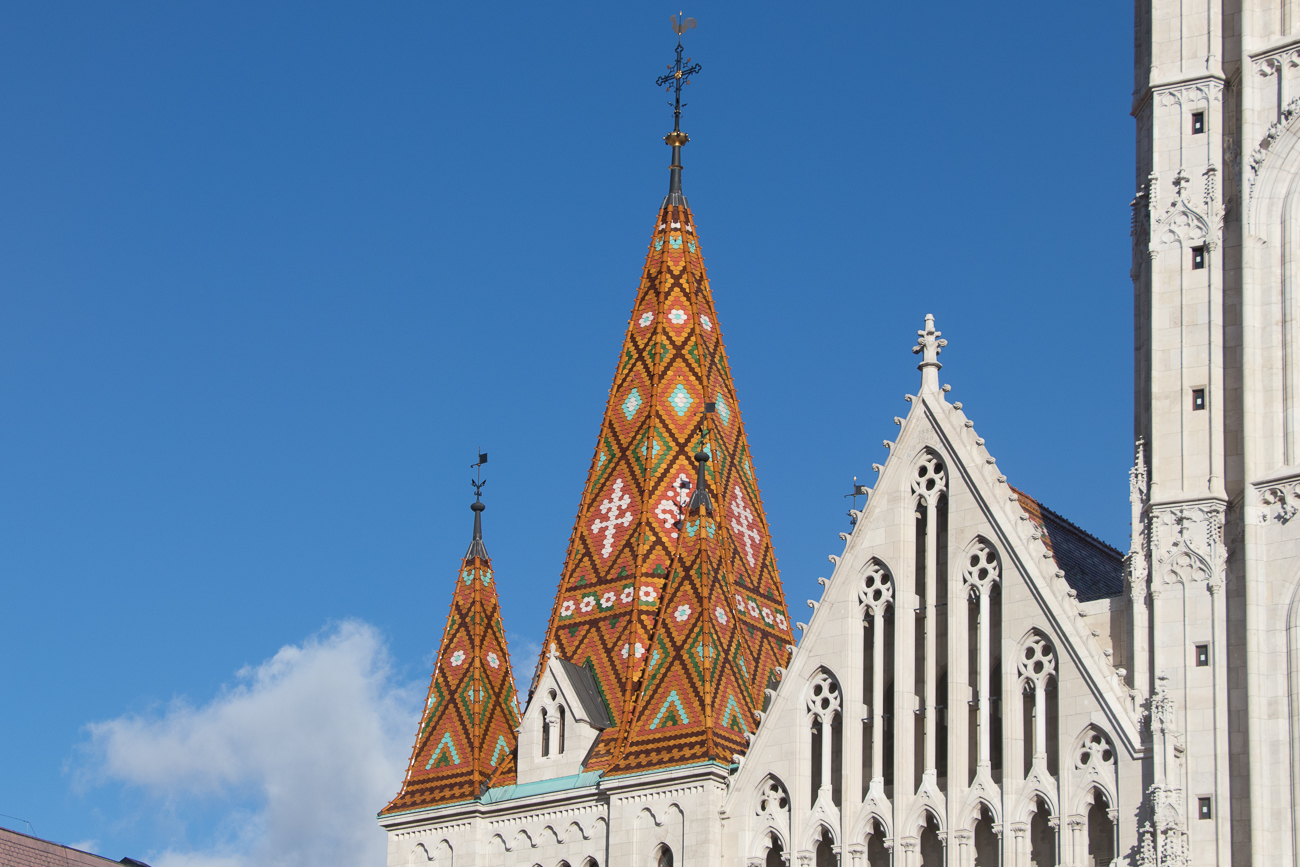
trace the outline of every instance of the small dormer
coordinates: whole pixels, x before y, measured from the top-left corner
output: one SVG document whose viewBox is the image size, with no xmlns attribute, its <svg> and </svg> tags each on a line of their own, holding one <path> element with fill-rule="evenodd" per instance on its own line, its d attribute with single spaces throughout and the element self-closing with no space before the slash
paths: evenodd
<svg viewBox="0 0 1300 867">
<path fill-rule="evenodd" d="M 594 677 L 588 669 L 552 656 L 547 662 L 518 728 L 518 780 L 520 784 L 574 775 L 582 772 L 585 762 L 601 732 L 613 725 Z"/>
</svg>

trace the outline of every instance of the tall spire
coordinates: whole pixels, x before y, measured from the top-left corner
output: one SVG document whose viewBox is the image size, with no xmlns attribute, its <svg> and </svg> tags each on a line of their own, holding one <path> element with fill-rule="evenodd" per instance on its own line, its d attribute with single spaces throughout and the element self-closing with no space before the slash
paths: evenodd
<svg viewBox="0 0 1300 867">
<path fill-rule="evenodd" d="M 472 541 L 457 578 L 452 603 L 408 769 L 401 791 L 381 813 L 387 814 L 477 798 L 485 784 L 502 781 L 499 776 L 512 768 L 519 717 L 515 686 L 492 568 L 482 539 L 481 516 L 485 507 L 481 500 L 483 481 L 475 480 L 474 525 Z M 487 458 L 481 454 L 479 467 Z"/>
<path fill-rule="evenodd" d="M 680 129 L 681 103 L 681 89 L 690 83 L 690 77 L 702 69 L 699 63 L 692 64 L 690 56 L 683 61 L 683 46 L 680 39 L 683 33 L 696 27 L 696 20 L 692 18 L 683 18 L 679 15 L 670 17 L 673 30 L 678 34 L 675 63 L 668 65 L 668 73 L 656 79 L 656 86 L 666 86 L 666 91 L 674 93 L 674 130 L 663 139 L 672 149 L 672 162 L 670 168 L 670 187 L 664 205 L 686 206 L 686 200 L 682 192 L 681 174 L 682 170 L 681 149 L 690 137 Z"/>
<path fill-rule="evenodd" d="M 772 544 L 690 207 L 670 195 L 661 206 L 616 370 L 543 647 L 575 665 L 590 665 L 615 725 L 597 744 L 585 768 L 613 774 L 706 761 L 731 762 L 733 754 L 744 753 L 767 687 L 775 685 L 775 669 L 788 663 L 791 632 Z"/>
</svg>

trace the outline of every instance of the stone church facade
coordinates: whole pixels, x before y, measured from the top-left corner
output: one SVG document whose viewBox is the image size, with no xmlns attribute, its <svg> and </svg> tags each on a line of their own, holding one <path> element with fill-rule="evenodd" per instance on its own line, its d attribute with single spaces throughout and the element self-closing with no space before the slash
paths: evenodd
<svg viewBox="0 0 1300 867">
<path fill-rule="evenodd" d="M 654 229 L 532 688 L 519 712 L 490 563 L 478 524 L 461 570 L 407 777 L 379 819 L 389 836 L 388 867 L 475 865 L 510 867 L 743 867 L 909 867 L 1300 864 L 1300 327 L 1300 43 L 1300 3 L 1138 0 L 1136 18 L 1137 179 L 1132 222 L 1135 343 L 1135 451 L 1129 472 L 1132 534 L 1128 552 L 1115 551 L 1014 485 L 940 377 L 943 338 L 929 315 L 916 340 L 921 382 L 885 442 L 889 454 L 804 624 L 787 609 L 695 225 L 681 188 L 683 134 L 675 124 L 670 187 Z M 698 71 L 679 56 L 667 86 Z"/>
</svg>

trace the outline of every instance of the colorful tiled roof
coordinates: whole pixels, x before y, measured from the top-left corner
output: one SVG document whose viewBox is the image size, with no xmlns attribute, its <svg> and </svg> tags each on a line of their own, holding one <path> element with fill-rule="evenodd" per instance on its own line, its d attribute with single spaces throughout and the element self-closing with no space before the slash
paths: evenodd
<svg viewBox="0 0 1300 867">
<path fill-rule="evenodd" d="M 449 616 L 437 658 L 426 703 L 406 777 L 399 794 L 380 815 L 477 798 L 485 786 L 514 783 L 514 755 L 519 717 L 515 686 L 499 606 L 495 578 L 481 537 L 481 503 L 475 503 L 475 534 L 457 577 Z"/>
<path fill-rule="evenodd" d="M 776 667 L 786 664 L 792 637 L 771 540 L 692 214 L 683 197 L 669 197 L 661 208 L 618 363 L 552 613 L 542 659 L 554 644 L 559 658 L 590 667 L 616 727 L 602 736 L 585 768 L 613 773 L 678 765 L 713 759 L 729 763 L 735 753 L 743 754 Z M 697 482 L 696 452 L 707 454 L 701 477 L 712 511 L 685 515 Z"/>
<path fill-rule="evenodd" d="M 1080 602 L 1087 602 L 1120 595 L 1124 590 L 1123 554 L 1080 528 L 1056 512 L 1043 505 L 1025 493 L 1013 488 L 1024 508 L 1042 535 L 1042 539 L 1060 569 L 1064 573 L 1067 584 L 1074 589 Z"/>
</svg>

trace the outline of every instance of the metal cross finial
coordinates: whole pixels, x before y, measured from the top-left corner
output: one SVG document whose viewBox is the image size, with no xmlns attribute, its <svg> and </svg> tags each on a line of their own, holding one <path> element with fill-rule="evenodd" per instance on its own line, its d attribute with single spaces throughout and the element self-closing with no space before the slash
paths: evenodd
<svg viewBox="0 0 1300 867">
<path fill-rule="evenodd" d="M 917 367 L 923 372 L 922 391 L 937 391 L 939 386 L 937 374 L 942 365 L 936 360 L 942 348 L 947 345 L 947 341 L 941 338 L 941 332 L 934 329 L 934 315 L 928 313 L 925 317 L 925 329 L 917 332 L 918 338 L 917 345 L 912 348 L 913 354 L 923 354 L 923 360 Z"/>
<path fill-rule="evenodd" d="M 684 32 L 696 28 L 696 20 L 692 18 L 682 18 L 680 12 L 678 16 L 670 16 L 671 27 L 678 36 L 675 63 L 668 66 L 668 72 L 656 79 L 656 86 L 666 86 L 666 91 L 674 93 L 674 133 L 680 132 L 680 117 L 682 104 L 680 98 L 682 87 L 688 84 L 691 76 L 702 70 L 699 63 L 692 64 L 689 56 L 683 61 L 683 47 L 681 43 L 681 37 Z"/>
</svg>

